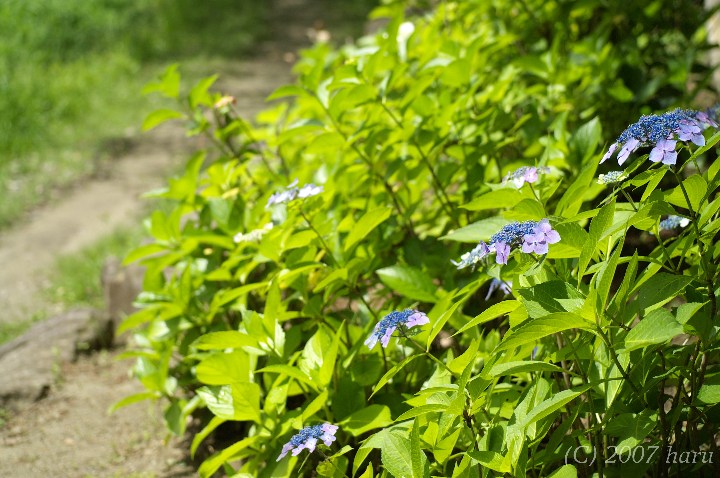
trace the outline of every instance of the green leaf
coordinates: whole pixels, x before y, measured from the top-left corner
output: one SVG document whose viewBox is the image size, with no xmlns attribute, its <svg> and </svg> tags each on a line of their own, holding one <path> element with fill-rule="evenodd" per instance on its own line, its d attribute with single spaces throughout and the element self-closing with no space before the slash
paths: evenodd
<svg viewBox="0 0 720 478">
<path fill-rule="evenodd" d="M 202 463 L 198 469 L 198 473 L 201 478 L 210 478 L 215 472 L 235 455 L 246 448 L 251 446 L 262 437 L 256 434 L 256 436 L 248 437 L 213 455 Z"/>
<path fill-rule="evenodd" d="M 550 475 L 548 475 L 548 478 L 577 478 L 578 476 L 577 470 L 575 466 L 571 464 L 566 464 L 556 470 Z"/>
<path fill-rule="evenodd" d="M 541 338 L 563 331 L 575 328 L 591 330 L 593 324 L 582 317 L 576 314 L 565 312 L 560 312 L 548 315 L 542 318 L 529 320 L 507 333 L 501 342 L 494 350 L 493 354 L 506 350 L 511 350 L 522 345 L 535 342 Z"/>
<path fill-rule="evenodd" d="M 277 99 L 294 96 L 306 96 L 308 95 L 307 91 L 303 88 L 299 86 L 295 85 L 283 85 L 277 89 L 266 98 L 266 101 L 271 101 Z"/>
<path fill-rule="evenodd" d="M 482 240 L 487 241 L 493 235 L 499 231 L 504 226 L 511 222 L 501 216 L 493 216 L 493 217 L 481 220 L 464 227 L 455 230 L 444 236 L 439 238 L 443 240 L 449 240 L 466 243 L 476 243 Z"/>
<path fill-rule="evenodd" d="M 150 255 L 167 252 L 168 248 L 164 245 L 155 243 L 151 243 L 140 246 L 134 249 L 125 257 L 123 261 L 123 265 L 127 265 L 134 262 L 144 258 Z"/>
<path fill-rule="evenodd" d="M 508 300 L 493 305 L 467 323 L 459 330 L 454 335 L 461 333 L 468 329 L 489 321 L 513 311 L 521 305 L 518 300 Z"/>
<path fill-rule="evenodd" d="M 152 129 L 169 120 L 185 118 L 186 116 L 182 113 L 174 110 L 166 109 L 159 109 L 149 114 L 145 119 L 142 124 L 142 130 L 147 131 Z"/>
<path fill-rule="evenodd" d="M 385 427 L 393 423 L 391 416 L 390 410 L 387 406 L 374 404 L 355 412 L 340 423 L 343 430 L 355 436 L 359 436 L 369 430 Z"/>
<path fill-rule="evenodd" d="M 590 389 L 592 385 L 589 384 L 573 390 L 564 390 L 558 393 L 552 395 L 549 399 L 545 400 L 531 409 L 522 421 L 523 426 L 527 426 L 539 421 L 562 408 L 568 403 L 576 398 Z"/>
<path fill-rule="evenodd" d="M 708 188 L 707 182 L 701 176 L 696 174 L 687 178 L 682 183 L 687 193 L 691 206 L 694 211 L 699 211 L 701 202 L 704 198 Z M 677 185 L 672 191 L 665 193 L 665 200 L 670 203 L 679 207 L 688 208 L 688 204 L 681 187 Z"/>
<path fill-rule="evenodd" d="M 403 296 L 412 299 L 420 301 L 433 303 L 438 300 L 435 294 L 437 287 L 426 273 L 418 269 L 405 265 L 397 265 L 381 269 L 376 271 L 382 282 L 389 288 Z"/>
<path fill-rule="evenodd" d="M 448 404 L 434 404 L 429 404 L 416 406 L 405 412 L 398 417 L 395 421 L 397 422 L 401 422 L 412 418 L 430 413 L 439 412 L 444 412 L 448 408 Z"/>
<path fill-rule="evenodd" d="M 156 392 L 151 391 L 147 392 L 142 392 L 127 396 L 116 402 L 108 408 L 108 414 L 112 414 L 117 410 L 123 407 L 142 401 L 146 400 L 150 400 L 160 398 L 160 394 Z"/>
<path fill-rule="evenodd" d="M 199 432 L 195 434 L 193 438 L 190 450 L 191 458 L 194 458 L 196 452 L 198 447 L 203 440 L 219 426 L 227 420 L 220 418 L 216 416 L 212 418 L 208 424 Z"/>
<path fill-rule="evenodd" d="M 179 95 L 180 83 L 180 75 L 178 72 L 179 64 L 175 64 L 169 65 L 160 77 L 158 81 L 149 82 L 143 89 L 141 93 L 146 94 L 157 92 L 168 98 L 177 99 Z"/>
<path fill-rule="evenodd" d="M 674 298 L 694 280 L 691 276 L 678 275 L 663 272 L 655 274 L 647 281 L 640 286 L 638 290 L 638 303 L 639 309 L 645 313 L 660 307 Z"/>
<path fill-rule="evenodd" d="M 285 375 L 298 380 L 307 385 L 308 385 L 317 390 L 318 384 L 312 381 L 312 378 L 298 368 L 285 364 L 274 364 L 255 371 L 254 373 L 277 373 L 281 375 Z"/>
<path fill-rule="evenodd" d="M 190 345 L 199 350 L 217 350 L 247 347 L 259 348 L 257 339 L 247 334 L 236 331 L 221 331 L 219 332 L 211 332 L 201 336 Z"/>
<path fill-rule="evenodd" d="M 657 424 L 658 418 L 656 411 L 646 409 L 638 414 L 626 413 L 620 414 L 612 418 L 608 423 L 605 430 L 610 436 L 619 438 L 617 445 L 618 452 L 623 449 L 628 450 L 633 448 L 644 441 L 651 433 Z"/>
<path fill-rule="evenodd" d="M 404 359 L 400 362 L 395 365 L 383 375 L 376 385 L 373 387 L 373 391 L 371 397 L 377 393 L 381 388 L 403 368 L 411 362 L 422 355 L 416 354 L 417 355 L 412 355 Z"/>
<path fill-rule="evenodd" d="M 583 306 L 585 298 L 577 289 L 568 283 L 563 281 L 548 281 L 526 288 L 518 289 L 517 293 L 521 296 L 523 303 L 527 310 L 530 317 L 535 318 L 540 318 L 548 315 L 552 313 L 563 312 L 578 312 Z"/>
<path fill-rule="evenodd" d="M 711 375 L 707 375 L 698 393 L 695 401 L 700 404 L 709 405 L 720 403 L 720 374 L 715 374 Z"/>
<path fill-rule="evenodd" d="M 382 207 L 368 211 L 359 219 L 346 239 L 344 249 L 346 251 L 366 237 L 371 232 L 379 225 L 389 218 L 392 212 L 392 208 L 388 207 Z"/>
<path fill-rule="evenodd" d="M 413 420 L 413 427 L 410 433 L 410 446 L 412 469 L 412 476 L 417 477 L 425 477 L 429 476 L 429 464 L 426 456 L 420 446 L 420 441 L 419 430 L 417 420 Z"/>
<path fill-rule="evenodd" d="M 246 421 L 250 420 L 260 423 L 260 388 L 256 383 L 246 382 L 238 382 L 230 385 L 218 386 L 206 386 L 198 389 L 197 393 L 203 400 L 212 413 L 218 417 L 228 420 Z"/>
<path fill-rule="evenodd" d="M 581 163 L 592 155 L 600 142 L 602 135 L 602 126 L 598 116 L 588 122 L 580 126 L 574 133 L 571 138 L 570 145 L 581 159 Z"/>
<path fill-rule="evenodd" d="M 390 474 L 397 478 L 422 478 L 422 476 L 415 475 L 412 464 L 412 459 L 409 439 L 402 436 L 397 432 L 389 431 L 384 433 L 384 437 L 383 445 L 381 449 L 381 460 L 383 465 Z"/>
<path fill-rule="evenodd" d="M 470 202 L 459 207 L 467 210 L 474 211 L 511 208 L 528 196 L 516 189 L 508 188 L 502 188 L 486 193 Z"/>
<path fill-rule="evenodd" d="M 210 385 L 224 385 L 236 382 L 248 382 L 250 379 L 250 364 L 248 354 L 243 351 L 235 351 L 231 353 L 216 353 L 205 358 L 196 366 L 196 375 L 198 380 L 202 383 Z"/>
<path fill-rule="evenodd" d="M 546 362 L 529 360 L 531 361 L 515 361 L 497 364 L 493 365 L 487 373 L 483 372 L 482 376 L 497 377 L 522 373 L 535 372 L 543 372 L 545 371 L 562 373 L 562 369 L 556 365 Z"/>
<path fill-rule="evenodd" d="M 600 239 L 602 238 L 604 233 L 612 224 L 615 211 L 615 199 L 602 207 L 591 223 L 588 239 L 583 246 L 579 259 L 577 277 L 582 278 L 588 265 L 598 248 Z"/>
<path fill-rule="evenodd" d="M 502 454 L 494 451 L 481 451 L 473 450 L 466 452 L 469 456 L 478 462 L 484 467 L 500 473 L 510 473 L 512 468 L 506 463 Z"/>
<path fill-rule="evenodd" d="M 652 311 L 645 317 L 631 330 L 627 334 L 624 341 L 624 351 L 628 352 L 634 350 L 646 347 L 652 345 L 666 343 L 679 334 L 683 333 L 683 329 L 682 325 L 678 323 L 670 312 L 663 308 L 659 308 Z"/>
<path fill-rule="evenodd" d="M 192 88 L 188 96 L 190 107 L 193 109 L 202 104 L 202 105 L 211 106 L 211 97 L 207 90 L 216 82 L 218 75 L 213 75 L 202 79 Z"/>
</svg>

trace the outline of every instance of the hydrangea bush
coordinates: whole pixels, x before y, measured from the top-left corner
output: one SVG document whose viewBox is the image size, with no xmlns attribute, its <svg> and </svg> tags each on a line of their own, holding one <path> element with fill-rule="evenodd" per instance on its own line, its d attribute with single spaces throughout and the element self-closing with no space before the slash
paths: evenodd
<svg viewBox="0 0 720 478">
<path fill-rule="evenodd" d="M 687 65 L 670 64 L 673 76 L 657 66 L 680 44 L 689 55 L 700 48 L 696 34 L 655 27 L 669 9 L 640 9 L 617 2 L 497 1 L 446 2 L 410 20 L 401 4 L 380 6 L 373 15 L 390 18 L 384 30 L 336 50 L 322 43 L 305 52 L 296 67 L 297 84 L 282 87 L 270 97 L 276 101 L 251 124 L 237 112 L 231 97 L 210 91 L 213 77 L 182 93 L 176 67 L 148 88 L 180 101 L 181 110 L 160 110 L 146 119 L 147 129 L 171 118 L 187 121 L 189 134 L 204 135 L 215 147 L 195 153 L 183 173 L 149 196 L 162 198 L 172 207 L 154 211 L 146 224 L 154 240 L 127 256 L 147 266 L 140 311 L 128 317 L 121 328 L 134 332 L 133 371 L 148 391 L 124 399 L 118 406 L 145 399 L 163 399 L 168 428 L 177 435 L 192 431 L 191 454 L 201 453 L 200 476 L 444 477 L 527 476 L 664 476 L 713 471 L 706 454 L 716 451 L 720 397 L 717 290 L 720 166 L 714 147 L 720 138 L 715 112 L 684 109 L 651 115 L 650 106 L 678 103 L 687 84 Z M 618 41 L 614 30 L 630 22 L 645 39 L 642 46 Z M 623 169 L 601 170 L 600 162 L 617 154 Z M 695 461 L 677 459 L 692 452 Z"/>
</svg>

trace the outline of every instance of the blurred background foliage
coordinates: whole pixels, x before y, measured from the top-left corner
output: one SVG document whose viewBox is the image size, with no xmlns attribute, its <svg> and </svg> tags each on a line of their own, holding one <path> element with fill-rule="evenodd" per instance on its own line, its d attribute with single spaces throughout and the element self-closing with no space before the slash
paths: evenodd
<svg viewBox="0 0 720 478">
<path fill-rule="evenodd" d="M 128 135 L 137 131 L 141 120 L 157 104 L 140 94 L 143 85 L 169 63 L 180 61 L 193 66 L 185 71 L 190 78 L 204 76 L 215 70 L 219 61 L 230 63 L 255 54 L 259 43 L 273 35 L 271 20 L 280 1 L 258 2 L 250 0 L 208 0 L 199 3 L 187 0 L 5 0 L 0 3 L 0 196 L 9 199 L 0 203 L 0 228 L 8 226 L 29 207 L 41 201 L 53 187 L 68 183 L 91 172 L 98 157 L 103 156 L 104 139 Z M 338 22 L 343 35 L 356 36 L 362 31 L 362 21 L 375 1 L 367 0 L 344 2 L 342 6 L 327 0 L 315 0 L 315 4 Z"/>
</svg>

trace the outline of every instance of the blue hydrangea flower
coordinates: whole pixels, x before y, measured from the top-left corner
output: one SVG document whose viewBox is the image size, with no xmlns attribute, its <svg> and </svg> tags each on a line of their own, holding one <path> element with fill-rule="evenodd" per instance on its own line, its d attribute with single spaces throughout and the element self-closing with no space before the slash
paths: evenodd
<svg viewBox="0 0 720 478">
<path fill-rule="evenodd" d="M 318 186 L 310 183 L 300 188 L 297 187 L 298 181 L 296 178 L 285 190 L 272 194 L 268 201 L 266 208 L 275 205 L 288 203 L 297 199 L 303 199 L 323 193 L 323 186 Z"/>
<path fill-rule="evenodd" d="M 403 311 L 394 311 L 384 317 L 375 327 L 371 334 L 364 343 L 369 349 L 373 349 L 379 340 L 384 348 L 388 346 L 390 338 L 395 330 L 399 328 L 403 328 L 408 329 L 415 326 L 420 326 L 431 322 L 425 313 L 411 309 L 406 309 Z"/>
<path fill-rule="evenodd" d="M 673 215 L 669 215 L 665 220 L 660 221 L 659 226 L 660 230 L 664 230 L 667 231 L 684 228 L 691 223 L 689 219 L 681 216 Z"/>
<path fill-rule="evenodd" d="M 677 158 L 676 145 L 678 141 L 690 141 L 699 146 L 705 145 L 705 141 L 702 132 L 708 126 L 717 127 L 717 123 L 709 113 L 683 109 L 676 109 L 660 115 L 644 115 L 638 121 L 627 128 L 610 147 L 602 159 L 601 164 L 612 156 L 620 146 L 617 157 L 619 166 L 623 164 L 632 152 L 643 146 L 653 146 L 649 159 L 654 162 L 661 162 L 668 165 L 675 165 Z"/>
<path fill-rule="evenodd" d="M 600 174 L 597 179 L 598 184 L 613 184 L 621 182 L 627 177 L 623 171 L 614 170 L 616 171 L 610 171 L 606 174 Z"/>
<path fill-rule="evenodd" d="M 489 246 L 482 241 L 472 252 L 463 255 L 460 262 L 450 261 L 459 269 L 475 264 L 493 251 L 496 255 L 496 264 L 506 264 L 513 248 L 522 246 L 523 252 L 529 253 L 546 254 L 548 250 L 548 244 L 553 244 L 560 241 L 560 234 L 552 228 L 546 218 L 538 222 L 534 221 L 514 222 L 507 225 L 491 237 Z"/>
<path fill-rule="evenodd" d="M 276 461 L 280 461 L 284 457 L 291 451 L 293 456 L 297 456 L 303 449 L 308 449 L 311 454 L 314 450 L 318 440 L 322 440 L 326 446 L 330 446 L 336 439 L 335 434 L 339 426 L 326 423 L 323 424 L 305 427 L 292 437 L 289 442 L 284 445 L 281 452 Z"/>
<path fill-rule="evenodd" d="M 512 281 L 504 281 L 500 279 L 493 278 L 490 284 L 485 300 L 488 301 L 498 288 L 505 296 L 509 295 L 512 291 Z"/>
</svg>

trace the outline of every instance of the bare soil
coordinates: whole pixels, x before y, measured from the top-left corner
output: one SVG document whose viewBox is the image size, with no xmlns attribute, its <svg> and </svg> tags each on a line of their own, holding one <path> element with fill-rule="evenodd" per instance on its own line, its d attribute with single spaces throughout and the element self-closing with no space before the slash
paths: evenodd
<svg viewBox="0 0 720 478">
<path fill-rule="evenodd" d="M 57 381 L 46 397 L 11 413 L 0 408 L 0 476 L 8 478 L 45 477 L 176 477 L 195 476 L 194 468 L 185 463 L 188 444 L 177 438 L 168 440 L 159 406 L 144 402 L 125 407 L 110 415 L 106 412 L 112 404 L 129 395 L 143 391 L 142 386 L 128 375 L 129 363 L 114 360 L 120 351 L 107 351 L 84 357 L 74 363 L 57 363 Z M 27 318 L 52 305 L 43 303 L 40 292 L 47 287 L 45 275 L 59 255 L 79 251 L 123 224 L 136 223 L 143 208 L 142 193 L 163 185 L 165 176 L 181 167 L 194 140 L 185 139 L 179 127 L 162 127 L 148 135 L 124 138 L 131 146 L 125 154 L 112 160 L 102 173 L 84 180 L 52 201 L 29 214 L 25 221 L 0 236 L 0 322 L 10 323 Z M 258 47 L 259 55 L 253 59 L 228 65 L 231 76 L 221 77 L 220 87 L 238 98 L 238 109 L 250 118 L 263 107 L 265 97 L 277 87 L 291 80 L 290 67 L 298 48 L 308 43 L 308 31 L 321 27 L 323 14 L 311 0 L 275 0 L 270 40 Z"/>
</svg>

